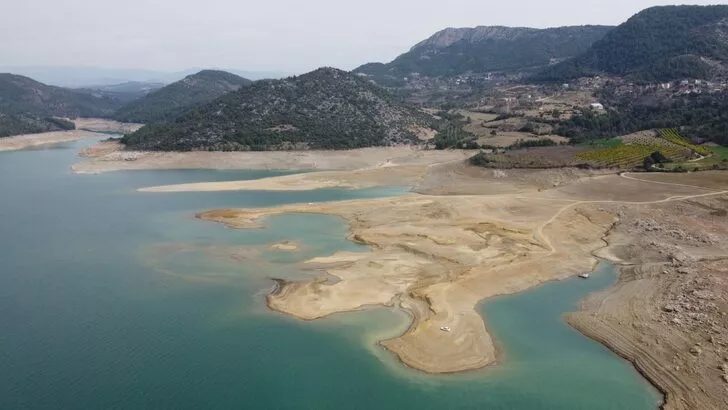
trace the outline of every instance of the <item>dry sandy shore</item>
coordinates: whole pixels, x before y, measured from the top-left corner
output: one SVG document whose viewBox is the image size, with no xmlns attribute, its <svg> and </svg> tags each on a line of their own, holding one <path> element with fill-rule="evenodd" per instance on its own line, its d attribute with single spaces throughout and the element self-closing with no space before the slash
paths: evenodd
<svg viewBox="0 0 728 410">
<path fill-rule="evenodd" d="M 585 216 L 572 212 L 565 213 L 563 218 L 570 220 L 568 228 L 556 231 L 543 224 L 569 202 L 536 198 L 464 196 L 427 196 L 415 194 L 403 197 L 338 202 L 308 205 L 290 205 L 268 209 L 220 210 L 200 214 L 199 218 L 220 222 L 239 228 L 259 226 L 262 216 L 291 212 L 334 214 L 344 218 L 351 224 L 351 239 L 370 246 L 371 253 L 334 255 L 309 261 L 318 268 L 326 268 L 328 274 L 340 280 L 330 285 L 325 277 L 310 281 L 281 283 L 277 292 L 267 297 L 270 308 L 307 320 L 315 319 L 339 312 L 357 310 L 372 305 L 398 306 L 413 314 L 413 324 L 403 336 L 380 342 L 409 366 L 431 373 L 447 373 L 480 368 L 495 362 L 495 348 L 482 320 L 473 307 L 481 300 L 495 295 L 520 291 L 547 280 L 562 278 L 592 269 L 596 261 L 589 253 L 603 246 L 600 238 L 613 222 L 613 215 L 596 210 L 582 210 Z M 550 234 L 548 241 L 537 237 L 542 228 Z M 447 325 L 451 332 L 440 330 Z"/>
<path fill-rule="evenodd" d="M 639 370 L 666 394 L 665 409 L 728 409 L 728 194 L 715 194 L 674 201 L 636 206 L 612 205 L 611 210 L 619 215 L 619 221 L 606 239 L 609 245 L 598 252 L 600 256 L 624 265 L 618 284 L 609 290 L 593 295 L 583 302 L 583 311 L 568 315 L 568 321 L 585 334 L 603 343 L 635 364 Z M 674 183 L 679 189 L 689 185 L 701 185 L 717 193 L 728 188 L 728 173 L 711 173 L 680 175 L 647 174 L 638 176 L 658 184 Z"/>
<path fill-rule="evenodd" d="M 283 282 L 268 299 L 270 308 L 307 320 L 378 304 L 398 306 L 412 313 L 413 323 L 405 335 L 380 342 L 408 365 L 427 372 L 444 373 L 480 368 L 495 362 L 497 356 L 495 347 L 480 316 L 473 309 L 484 298 L 523 290 L 549 280 L 560 279 L 592 269 L 597 260 L 594 256 L 608 257 L 614 253 L 605 249 L 605 240 L 624 215 L 619 209 L 679 206 L 689 201 L 718 200 L 725 197 L 728 181 L 716 180 L 713 188 L 694 187 L 686 174 L 686 183 L 643 181 L 633 175 L 587 176 L 575 174 L 555 176 L 534 171 L 531 182 L 525 175 L 496 175 L 495 179 L 510 178 L 512 183 L 506 193 L 497 193 L 486 187 L 487 195 L 411 195 L 403 197 L 301 205 L 290 205 L 267 209 L 230 209 L 205 212 L 198 217 L 238 228 L 260 227 L 265 216 L 288 212 L 333 214 L 345 218 L 351 225 L 351 239 L 371 246 L 371 253 L 334 255 L 309 262 L 319 268 L 329 266 L 326 273 L 341 279 L 333 285 L 325 277 L 305 282 Z M 450 179 L 453 170 L 446 167 L 428 167 L 425 173 L 445 173 Z M 422 182 L 439 179 L 423 174 L 417 189 L 433 189 Z M 545 180 L 557 186 L 539 192 Z M 309 175 L 313 187 L 318 186 L 314 173 Z M 619 257 L 610 257 L 614 262 L 627 263 Z M 481 185 L 490 185 L 488 178 L 480 179 Z M 280 178 L 275 178 L 271 186 L 280 185 Z M 393 168 L 389 175 L 397 176 Z"/>
<path fill-rule="evenodd" d="M 10 151 L 51 144 L 76 141 L 83 138 L 102 135 L 94 132 L 79 130 L 73 130 L 71 131 L 61 131 L 35 134 L 31 134 L 2 138 L 0 138 L 0 151 Z"/>
<path fill-rule="evenodd" d="M 343 253 L 312 259 L 303 266 L 326 271 L 310 281 L 283 281 L 267 299 L 270 308 L 309 321 L 339 312 L 361 310 L 373 305 L 396 306 L 412 314 L 412 324 L 403 335 L 379 342 L 408 366 L 435 374 L 482 368 L 497 362 L 498 352 L 481 317 L 475 311 L 476 304 L 488 297 L 522 291 L 539 284 L 591 270 L 600 257 L 623 266 L 618 286 L 590 297 L 583 304 L 584 311 L 567 316 L 571 324 L 629 360 L 666 395 L 665 409 L 716 409 L 728 407 L 728 232 L 728 173 L 710 172 L 695 174 L 604 174 L 575 170 L 490 170 L 467 166 L 455 156 L 414 162 L 406 156 L 383 162 L 365 161 L 365 167 L 352 171 L 327 171 L 249 181 L 147 188 L 151 192 L 237 190 L 242 189 L 297 190 L 331 187 L 410 186 L 415 193 L 403 197 L 292 205 L 261 209 L 223 209 L 201 213 L 197 217 L 241 229 L 264 226 L 266 216 L 288 212 L 333 214 L 343 217 L 350 225 L 350 239 L 370 246 L 369 253 Z"/>
<path fill-rule="evenodd" d="M 81 118 L 73 120 L 77 129 L 102 133 L 109 133 L 124 134 L 134 132 L 143 126 L 143 124 L 131 123 L 124 123 L 112 120 L 93 118 Z"/>
<path fill-rule="evenodd" d="M 77 129 L 69 131 L 61 131 L 33 134 L 22 135 L 4 138 L 0 138 L 0 151 L 9 151 L 44 145 L 75 141 L 89 137 L 97 137 L 103 135 L 100 133 L 121 133 L 132 132 L 141 127 L 141 124 L 131 124 L 101 119 L 85 118 L 73 120 Z"/>
<path fill-rule="evenodd" d="M 98 173 L 125 170 L 181 169 L 216 169 L 225 170 L 238 169 L 261 170 L 275 169 L 296 170 L 354 170 L 364 168 L 398 165 L 429 165 L 434 163 L 463 160 L 473 155 L 473 151 L 428 151 L 411 147 L 368 148 L 344 151 L 286 151 L 264 152 L 146 152 L 124 151 L 122 145 L 112 142 L 104 142 L 84 152 L 85 160 L 74 165 L 73 170 L 78 173 Z"/>
</svg>

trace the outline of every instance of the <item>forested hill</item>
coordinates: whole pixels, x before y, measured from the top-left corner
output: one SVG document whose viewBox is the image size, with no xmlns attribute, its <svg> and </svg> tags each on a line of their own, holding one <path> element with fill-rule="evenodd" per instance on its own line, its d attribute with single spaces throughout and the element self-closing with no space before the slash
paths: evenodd
<svg viewBox="0 0 728 410">
<path fill-rule="evenodd" d="M 73 123 L 56 119 L 52 117 L 108 117 L 121 105 L 118 100 L 100 97 L 68 89 L 43 84 L 27 77 L 7 73 L 0 75 L 0 137 L 20 134 L 41 132 L 73 128 Z"/>
<path fill-rule="evenodd" d="M 27 77 L 11 74 L 0 74 L 0 112 L 7 114 L 30 114 L 40 116 L 87 117 L 109 117 L 120 105 L 119 101 L 111 98 L 101 98 L 88 94 L 64 88 L 46 85 Z"/>
<path fill-rule="evenodd" d="M 414 73 L 429 77 L 451 76 L 472 72 L 481 73 L 493 71 L 520 70 L 547 65 L 555 59 L 562 59 L 575 56 L 585 51 L 596 41 L 604 37 L 612 27 L 602 26 L 577 26 L 544 29 L 500 27 L 448 28 L 437 33 L 416 45 L 408 52 L 401 55 L 388 64 L 370 63 L 357 68 L 355 72 L 369 75 L 375 78 L 408 76 Z"/>
<path fill-rule="evenodd" d="M 121 108 L 115 115 L 115 119 L 125 122 L 150 123 L 169 121 L 177 117 L 193 106 L 211 101 L 227 93 L 252 84 L 249 80 L 227 72 L 214 70 L 203 70 L 148 94 L 142 98 L 131 102 Z"/>
<path fill-rule="evenodd" d="M 539 81 L 564 81 L 582 76 L 603 73 L 621 76 L 629 76 L 635 80 L 656 81 L 665 81 L 683 78 L 707 79 L 725 74 L 728 67 L 728 6 L 665 6 L 649 8 L 637 14 L 610 32 L 582 55 L 549 68 L 533 78 Z"/>
<path fill-rule="evenodd" d="M 171 123 L 147 125 L 135 133 L 125 136 L 122 141 L 131 149 L 160 150 L 262 150 L 318 148 L 323 149 L 343 149 L 417 142 L 418 134 L 436 124 L 434 117 L 402 103 L 385 90 L 351 73 L 331 68 L 322 68 L 307 74 L 282 80 L 260 81 L 191 110 Z"/>
</svg>

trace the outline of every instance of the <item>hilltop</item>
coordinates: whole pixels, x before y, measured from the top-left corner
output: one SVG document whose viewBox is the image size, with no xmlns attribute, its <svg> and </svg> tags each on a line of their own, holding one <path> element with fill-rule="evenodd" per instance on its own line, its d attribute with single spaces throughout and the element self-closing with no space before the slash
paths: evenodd
<svg viewBox="0 0 728 410">
<path fill-rule="evenodd" d="M 260 81 L 191 110 L 171 123 L 147 125 L 135 133 L 125 136 L 122 142 L 132 149 L 181 151 L 196 150 L 229 150 L 234 151 L 320 148 L 318 149 L 344 149 L 418 142 L 418 137 L 431 137 L 436 120 L 432 116 L 402 103 L 385 90 L 351 73 L 331 68 L 322 68 L 307 74 L 282 80 Z"/>
<path fill-rule="evenodd" d="M 554 66 L 535 76 L 537 81 L 564 81 L 579 77 L 598 74 L 606 74 L 618 76 L 627 76 L 634 80 L 663 81 L 686 78 L 708 79 L 726 74 L 728 59 L 728 6 L 664 6 L 645 9 L 614 29 L 585 52 L 577 57 Z"/>
<path fill-rule="evenodd" d="M 0 137 L 29 133 L 73 129 L 72 123 L 53 117 L 108 117 L 121 105 L 119 101 L 108 97 L 100 97 L 90 94 L 44 84 L 27 77 L 6 73 L 0 75 Z"/>
<path fill-rule="evenodd" d="M 211 101 L 227 93 L 252 84 L 249 80 L 227 72 L 214 70 L 203 70 L 148 94 L 141 98 L 133 101 L 119 109 L 114 118 L 119 121 L 126 122 L 151 123 L 168 121 L 177 117 L 193 106 Z"/>
<path fill-rule="evenodd" d="M 528 69 L 545 66 L 556 61 L 578 55 L 586 50 L 596 41 L 602 38 L 613 27 L 601 26 L 580 26 L 543 29 L 481 26 L 473 28 L 448 28 L 415 45 L 408 51 L 387 64 L 377 63 L 366 64 L 353 71 L 373 77 L 377 81 L 390 81 L 417 73 L 422 76 L 434 77 L 459 75 L 471 72 L 482 73 L 493 71 L 507 71 Z"/>
</svg>

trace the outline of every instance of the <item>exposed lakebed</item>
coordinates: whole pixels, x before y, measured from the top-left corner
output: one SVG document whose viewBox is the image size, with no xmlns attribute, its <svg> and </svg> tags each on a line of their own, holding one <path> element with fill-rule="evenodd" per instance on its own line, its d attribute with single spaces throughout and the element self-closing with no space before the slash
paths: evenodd
<svg viewBox="0 0 728 410">
<path fill-rule="evenodd" d="M 401 194 L 396 188 L 352 191 L 333 189 L 304 192 L 245 192 L 150 194 L 136 192 L 137 187 L 257 178 L 281 173 L 212 171 L 140 171 L 93 175 L 72 175 L 69 170 L 83 141 L 51 149 L 0 153 L 0 214 L 0 308 L 4 312 L 0 324 L 0 408 L 324 408 L 655 409 L 661 397 L 626 362 L 563 323 L 561 314 L 577 309 L 579 299 L 614 282 L 616 275 L 608 266 L 587 281 L 575 279 L 550 283 L 530 291 L 487 301 L 479 307 L 502 351 L 502 363 L 486 370 L 446 376 L 430 376 L 405 368 L 374 342 L 380 337 L 391 337 L 408 324 L 406 315 L 383 308 L 337 315 L 318 321 L 305 323 L 265 309 L 264 294 L 272 287 L 271 277 L 297 278 L 311 274 L 298 269 L 298 262 L 339 251 L 367 251 L 366 247 L 345 240 L 347 228 L 341 219 L 323 215 L 281 215 L 268 218 L 264 229 L 234 230 L 192 218 L 195 212 L 221 207 L 256 207 Z M 269 245 L 292 240 L 301 247 L 289 253 L 271 249 Z"/>
</svg>

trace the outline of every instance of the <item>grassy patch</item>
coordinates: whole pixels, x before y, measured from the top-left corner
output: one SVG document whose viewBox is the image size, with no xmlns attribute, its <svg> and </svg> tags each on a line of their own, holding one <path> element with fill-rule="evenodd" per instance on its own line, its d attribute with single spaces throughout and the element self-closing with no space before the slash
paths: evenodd
<svg viewBox="0 0 728 410">
<path fill-rule="evenodd" d="M 687 161 L 677 162 L 665 165 L 665 168 L 671 169 L 681 167 L 690 170 L 728 169 L 728 147 L 717 146 L 715 147 L 703 147 L 704 149 L 709 150 L 712 155 L 701 160 L 697 161 Z"/>
<path fill-rule="evenodd" d="M 728 161 L 728 147 L 716 146 L 718 147 L 712 147 L 708 148 L 713 152 L 714 157 L 712 158 L 720 161 L 724 160 Z"/>
</svg>

